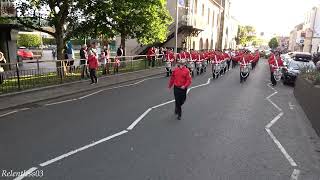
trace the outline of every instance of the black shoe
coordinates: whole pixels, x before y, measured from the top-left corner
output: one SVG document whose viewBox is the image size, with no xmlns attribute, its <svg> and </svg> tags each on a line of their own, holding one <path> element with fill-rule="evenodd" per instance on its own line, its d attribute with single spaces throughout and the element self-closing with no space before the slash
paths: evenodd
<svg viewBox="0 0 320 180">
<path fill-rule="evenodd" d="M 179 116 L 178 115 L 177 120 L 181 120 L 181 116 Z"/>
</svg>

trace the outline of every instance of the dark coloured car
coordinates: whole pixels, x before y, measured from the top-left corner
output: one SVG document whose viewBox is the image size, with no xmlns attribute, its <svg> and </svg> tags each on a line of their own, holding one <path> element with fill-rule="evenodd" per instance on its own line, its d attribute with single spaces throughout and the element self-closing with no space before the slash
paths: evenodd
<svg viewBox="0 0 320 180">
<path fill-rule="evenodd" d="M 294 86 L 297 77 L 301 72 L 303 70 L 307 71 L 314 70 L 316 69 L 315 65 L 312 60 L 312 56 L 310 53 L 296 52 L 291 54 L 291 58 L 287 61 L 286 69 L 284 70 L 283 77 L 283 83 L 286 84 L 293 84 Z"/>
</svg>

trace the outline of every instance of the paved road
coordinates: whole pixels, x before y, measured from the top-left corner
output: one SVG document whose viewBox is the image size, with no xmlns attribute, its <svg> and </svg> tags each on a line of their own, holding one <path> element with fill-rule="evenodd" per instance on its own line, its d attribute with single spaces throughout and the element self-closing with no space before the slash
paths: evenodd
<svg viewBox="0 0 320 180">
<path fill-rule="evenodd" d="M 166 88 L 168 79 L 159 77 L 123 87 L 105 91 L 89 96 L 85 94 L 78 94 L 53 101 L 36 104 L 29 110 L 5 116 L 0 119 L 0 169 L 18 171 L 26 170 L 43 171 L 43 179 L 80 179 L 123 180 L 127 179 L 146 180 L 210 180 L 214 179 L 251 180 L 320 179 L 320 152 L 319 139 L 311 127 L 304 113 L 294 97 L 292 88 L 280 85 L 273 89 L 268 86 L 268 67 L 263 59 L 244 84 L 239 84 L 239 70 L 235 69 L 228 73 L 220 79 L 208 81 L 210 73 L 194 78 L 193 88 L 188 95 L 187 102 L 183 108 L 183 121 L 177 121 L 173 114 L 172 92 Z M 67 101 L 76 97 L 86 97 L 76 101 Z M 39 179 L 30 177 L 24 179 Z M 51 105 L 56 102 L 62 103 Z"/>
</svg>

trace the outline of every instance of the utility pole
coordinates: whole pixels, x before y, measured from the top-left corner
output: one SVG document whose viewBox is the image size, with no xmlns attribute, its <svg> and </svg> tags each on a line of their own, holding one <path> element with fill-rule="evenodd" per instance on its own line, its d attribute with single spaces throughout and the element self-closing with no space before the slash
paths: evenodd
<svg viewBox="0 0 320 180">
<path fill-rule="evenodd" d="M 175 37 L 175 54 L 177 54 L 178 50 L 178 28 L 179 22 L 178 24 L 179 16 L 178 18 L 179 12 L 179 0 L 176 0 L 176 22 Z"/>
</svg>

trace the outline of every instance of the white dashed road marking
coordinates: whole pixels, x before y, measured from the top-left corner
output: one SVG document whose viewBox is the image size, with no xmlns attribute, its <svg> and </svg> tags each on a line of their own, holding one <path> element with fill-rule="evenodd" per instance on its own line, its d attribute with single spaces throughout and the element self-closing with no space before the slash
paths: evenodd
<svg viewBox="0 0 320 180">
<path fill-rule="evenodd" d="M 114 138 L 122 135 L 128 132 L 129 131 L 124 130 L 120 132 L 107 137 L 100 140 L 87 145 L 77 149 L 69 152 L 65 154 L 64 154 L 52 159 L 40 164 L 41 167 L 44 167 L 53 163 L 57 161 L 61 160 L 77 153 L 85 150 L 91 147 L 95 146 L 104 142 L 110 140 Z"/>
<path fill-rule="evenodd" d="M 21 175 L 13 179 L 16 180 L 21 180 L 29 175 L 33 172 L 39 168 L 33 167 L 31 168 Z"/>
<path fill-rule="evenodd" d="M 300 170 L 296 169 L 295 168 L 291 176 L 290 180 L 298 180 L 298 178 L 300 174 Z"/>
<path fill-rule="evenodd" d="M 276 117 L 271 120 L 271 122 L 266 125 L 265 130 L 266 130 L 268 134 L 280 150 L 285 157 L 289 162 L 292 167 L 297 167 L 297 165 L 293 158 L 292 158 L 281 144 L 280 142 L 274 135 L 270 129 L 284 114 L 281 108 L 270 99 L 270 98 L 278 93 L 276 89 L 271 86 L 271 84 L 268 84 L 268 85 L 271 89 L 275 91 L 275 92 L 265 98 L 280 112 Z M 300 173 L 300 170 L 296 169 L 295 168 L 291 176 L 290 180 L 298 180 L 298 177 Z"/>
</svg>

